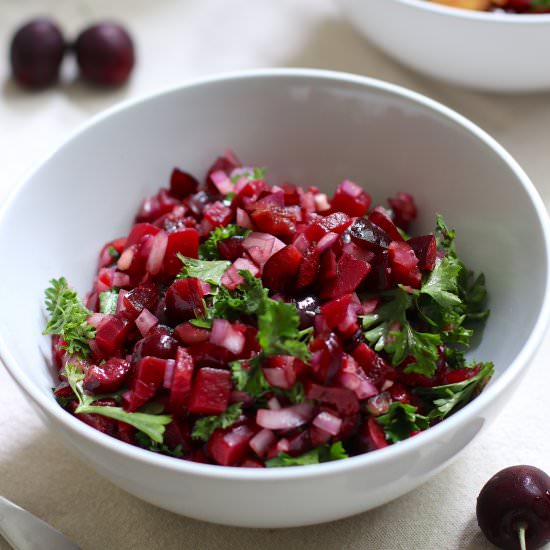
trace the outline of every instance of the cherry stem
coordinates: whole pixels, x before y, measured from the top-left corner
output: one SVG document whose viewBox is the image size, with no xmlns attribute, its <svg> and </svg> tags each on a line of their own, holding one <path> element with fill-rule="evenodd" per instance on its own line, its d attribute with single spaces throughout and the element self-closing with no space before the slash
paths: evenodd
<svg viewBox="0 0 550 550">
<path fill-rule="evenodd" d="M 516 525 L 517 531 L 518 529 L 518 534 L 521 550 L 527 550 L 526 544 L 526 540 L 525 536 L 528 526 L 526 522 L 520 522 Z"/>
</svg>

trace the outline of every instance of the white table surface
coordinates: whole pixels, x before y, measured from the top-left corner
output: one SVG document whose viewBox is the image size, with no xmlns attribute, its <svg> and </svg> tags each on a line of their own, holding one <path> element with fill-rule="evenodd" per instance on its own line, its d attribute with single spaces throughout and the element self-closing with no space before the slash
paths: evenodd
<svg viewBox="0 0 550 550">
<path fill-rule="evenodd" d="M 0 202 L 30 166 L 60 144 L 81 122 L 115 102 L 178 83 L 185 79 L 214 72 L 266 66 L 305 66 L 356 72 L 404 85 L 445 103 L 476 122 L 500 141 L 525 168 L 548 205 L 550 198 L 550 94 L 499 96 L 466 91 L 435 82 L 401 67 L 358 36 L 342 18 L 331 0 L 1 0 L 0 10 Z M 0 367 L 0 492 L 59 528 L 86 550 L 107 549 L 320 549 L 426 550 L 491 548 L 476 528 L 475 499 L 483 483 L 500 468 L 517 463 L 533 464 L 550 471 L 550 446 L 548 410 L 550 338 L 548 338 L 531 366 L 531 372 L 499 419 L 445 471 L 411 494 L 376 510 L 346 520 L 308 528 L 277 530 L 251 530 L 216 526 L 180 517 L 146 504 L 116 488 L 68 453 L 58 440 L 46 431 L 4 369 Z M 6 49 L 13 30 L 26 18 L 45 13 L 55 16 L 70 35 L 93 20 L 108 17 L 122 21 L 131 31 L 138 46 L 138 63 L 129 86 L 116 91 L 97 91 L 73 80 L 74 66 L 66 65 L 64 84 L 40 93 L 23 93 L 9 78 Z M 0 550 L 9 548 L 1 540 Z"/>
</svg>

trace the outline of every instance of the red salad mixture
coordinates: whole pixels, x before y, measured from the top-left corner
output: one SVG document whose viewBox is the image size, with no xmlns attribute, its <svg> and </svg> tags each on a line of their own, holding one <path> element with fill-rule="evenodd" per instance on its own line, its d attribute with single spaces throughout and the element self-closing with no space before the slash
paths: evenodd
<svg viewBox="0 0 550 550">
<path fill-rule="evenodd" d="M 128 236 L 112 240 L 101 249 L 98 274 L 84 304 L 63 278 L 53 280 L 46 292 L 46 307 L 51 318 L 44 333 L 52 335 L 52 358 L 61 378 L 54 395 L 66 410 L 97 430 L 126 442 L 159 453 L 203 463 L 257 468 L 320 463 L 376 450 L 416 435 L 462 407 L 480 392 L 493 373 L 493 365 L 464 359 L 475 327 L 486 318 L 484 277 L 473 275 L 457 256 L 453 233 L 438 215 L 433 233 L 411 237 L 407 233 L 418 212 L 412 196 L 403 192 L 388 200 L 388 207 L 371 205 L 371 196 L 354 181 L 341 181 L 331 199 L 314 187 L 304 188 L 288 183 L 269 186 L 264 169 L 243 167 L 232 152 L 215 161 L 202 184 L 192 175 L 174 168 L 168 186 L 144 200 Z"/>
</svg>

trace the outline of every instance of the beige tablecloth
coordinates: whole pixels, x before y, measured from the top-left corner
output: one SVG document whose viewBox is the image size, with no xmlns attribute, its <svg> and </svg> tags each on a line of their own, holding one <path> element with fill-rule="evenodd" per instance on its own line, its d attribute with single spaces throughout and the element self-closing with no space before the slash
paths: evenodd
<svg viewBox="0 0 550 550">
<path fill-rule="evenodd" d="M 66 65 L 66 84 L 37 94 L 23 93 L 9 79 L 5 51 L 0 51 L 0 197 L 1 201 L 29 166 L 58 145 L 77 126 L 97 112 L 121 100 L 177 83 L 183 79 L 219 71 L 268 66 L 307 66 L 355 72 L 398 83 L 428 95 L 458 110 L 495 136 L 525 168 L 548 204 L 550 196 L 550 94 L 503 97 L 461 90 L 424 78 L 396 64 L 357 35 L 339 14 L 331 0 L 48 0 L 1 0 L 0 5 L 0 47 L 4 50 L 15 27 L 28 17 L 43 13 L 53 14 L 71 34 L 95 18 L 114 17 L 128 25 L 137 41 L 139 61 L 130 85 L 116 92 L 96 91 L 71 80 L 75 67 Z M 478 531 L 474 513 L 476 496 L 484 481 L 503 466 L 526 462 L 550 470 L 550 440 L 548 426 L 548 394 L 550 390 L 549 338 L 531 367 L 530 374 L 499 419 L 450 467 L 421 488 L 391 504 L 353 518 L 316 527 L 281 530 L 251 530 L 222 527 L 190 520 L 161 510 L 125 494 L 73 457 L 40 423 L 4 369 L 0 367 L 0 493 L 22 505 L 65 532 L 85 550 L 108 549 L 310 549 L 418 549 L 429 550 L 490 548 Z M 8 546 L 0 540 L 0 550 Z"/>
</svg>

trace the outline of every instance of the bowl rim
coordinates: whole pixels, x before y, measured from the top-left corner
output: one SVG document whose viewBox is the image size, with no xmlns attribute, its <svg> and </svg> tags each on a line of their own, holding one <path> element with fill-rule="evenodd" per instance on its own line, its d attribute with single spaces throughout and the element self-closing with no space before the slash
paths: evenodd
<svg viewBox="0 0 550 550">
<path fill-rule="evenodd" d="M 304 68 L 266 68 L 227 72 L 187 80 L 177 85 L 121 102 L 94 116 L 75 130 L 27 173 L 12 190 L 0 211 L 0 227 L 4 224 L 9 207 L 28 186 L 33 176 L 55 155 L 74 139 L 113 115 L 188 89 L 233 81 L 256 79 L 294 79 L 356 86 L 402 99 L 428 109 L 469 132 L 479 140 L 480 144 L 490 148 L 515 175 L 527 194 L 535 210 L 543 237 L 546 266 L 546 281 L 540 309 L 532 332 L 504 373 L 490 383 L 475 400 L 449 418 L 414 437 L 380 450 L 337 461 L 314 465 L 259 469 L 231 467 L 197 463 L 157 454 L 128 444 L 97 431 L 66 412 L 54 400 L 49 398 L 19 366 L 12 355 L 2 334 L 0 334 L 0 358 L 15 381 L 48 418 L 62 425 L 68 432 L 64 437 L 72 434 L 119 456 L 166 470 L 211 479 L 272 482 L 301 478 L 313 479 L 361 469 L 414 452 L 447 433 L 464 426 L 510 386 L 527 366 L 544 336 L 550 320 L 550 220 L 543 202 L 534 185 L 520 166 L 496 140 L 468 119 L 440 103 L 421 94 L 388 82 L 350 73 Z"/>
<path fill-rule="evenodd" d="M 448 6 L 425 0 L 393 0 L 397 3 L 441 15 L 451 15 L 466 20 L 491 23 L 509 23 L 514 25 L 529 24 L 546 24 L 550 23 L 550 13 L 542 13 L 526 14 L 499 12 L 486 12 Z"/>
</svg>

